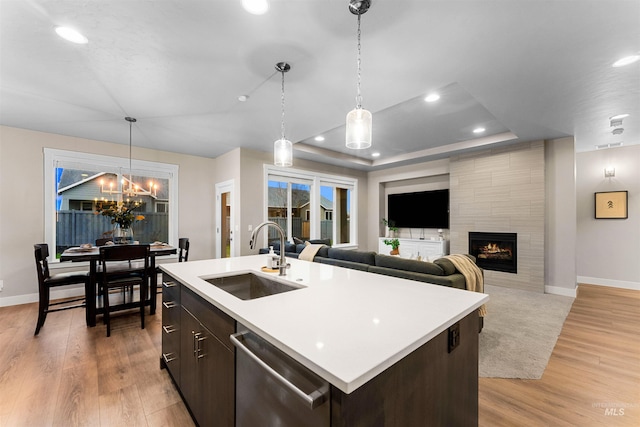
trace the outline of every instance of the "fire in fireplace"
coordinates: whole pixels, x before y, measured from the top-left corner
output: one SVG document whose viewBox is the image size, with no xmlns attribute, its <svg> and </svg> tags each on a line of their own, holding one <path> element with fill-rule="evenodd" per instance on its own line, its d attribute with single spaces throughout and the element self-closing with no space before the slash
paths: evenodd
<svg viewBox="0 0 640 427">
<path fill-rule="evenodd" d="M 477 265 L 483 269 L 513 273 L 517 273 L 517 233 L 498 233 L 476 232 L 469 232 L 469 253 L 476 257 Z"/>
</svg>

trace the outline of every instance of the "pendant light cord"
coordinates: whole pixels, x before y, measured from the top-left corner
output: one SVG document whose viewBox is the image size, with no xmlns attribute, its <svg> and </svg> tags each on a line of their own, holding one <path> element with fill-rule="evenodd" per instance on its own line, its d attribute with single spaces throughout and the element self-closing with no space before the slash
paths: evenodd
<svg viewBox="0 0 640 427">
<path fill-rule="evenodd" d="M 357 109 L 362 109 L 362 99 L 360 85 L 361 87 L 361 31 L 360 27 L 361 19 L 361 15 L 359 12 L 357 15 L 357 92 L 356 103 Z"/>
<path fill-rule="evenodd" d="M 129 167 L 130 171 L 129 178 L 130 181 L 129 186 L 131 186 L 132 172 L 132 121 L 129 121 L 130 126 L 129 145 L 130 145 L 129 150 Z"/>
<path fill-rule="evenodd" d="M 282 77 L 281 84 L 281 132 L 282 140 L 285 140 L 285 104 L 284 73 L 284 69 L 281 73 Z"/>
</svg>

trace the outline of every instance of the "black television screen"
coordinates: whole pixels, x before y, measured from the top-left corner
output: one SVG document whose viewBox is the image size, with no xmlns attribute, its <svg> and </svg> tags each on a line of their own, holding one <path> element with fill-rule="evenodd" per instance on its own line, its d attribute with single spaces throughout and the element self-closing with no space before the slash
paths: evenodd
<svg viewBox="0 0 640 427">
<path fill-rule="evenodd" d="M 449 228 L 449 189 L 409 193 L 389 194 L 387 202 L 388 212 L 388 221 L 394 226 L 400 228 Z"/>
</svg>

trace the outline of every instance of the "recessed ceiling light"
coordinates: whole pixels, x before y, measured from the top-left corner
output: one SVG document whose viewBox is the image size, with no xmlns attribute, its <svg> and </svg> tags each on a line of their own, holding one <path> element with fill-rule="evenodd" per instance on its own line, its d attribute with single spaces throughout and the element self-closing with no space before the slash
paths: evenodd
<svg viewBox="0 0 640 427">
<path fill-rule="evenodd" d="M 242 5 L 245 10 L 250 13 L 256 15 L 261 15 L 267 12 L 269 8 L 269 4 L 267 0 L 242 0 Z"/>
<path fill-rule="evenodd" d="M 380 157 L 381 153 L 379 152 L 374 152 L 370 155 L 373 157 Z"/>
<path fill-rule="evenodd" d="M 628 65 L 640 60 L 640 55 L 632 55 L 630 56 L 624 57 L 616 61 L 612 66 L 615 67 L 620 67 Z"/>
<path fill-rule="evenodd" d="M 424 100 L 427 102 L 434 102 L 440 99 L 440 95 L 436 93 L 433 93 L 426 96 Z"/>
<path fill-rule="evenodd" d="M 56 33 L 61 37 L 68 41 L 79 44 L 84 44 L 88 43 L 88 39 L 83 35 L 77 31 L 71 28 L 59 26 L 55 28 Z"/>
<path fill-rule="evenodd" d="M 485 132 L 486 129 L 482 127 L 478 127 L 473 130 L 473 133 L 477 134 Z"/>
<path fill-rule="evenodd" d="M 615 115 L 610 117 L 610 120 L 620 120 L 625 118 L 629 116 L 629 114 L 623 113 L 625 114 L 621 114 Z"/>
<path fill-rule="evenodd" d="M 318 142 L 322 142 L 326 139 L 324 137 L 320 135 L 321 136 L 317 136 L 313 139 Z"/>
<path fill-rule="evenodd" d="M 249 96 L 247 95 L 241 95 L 237 97 L 240 102 L 246 102 L 249 98 Z"/>
</svg>

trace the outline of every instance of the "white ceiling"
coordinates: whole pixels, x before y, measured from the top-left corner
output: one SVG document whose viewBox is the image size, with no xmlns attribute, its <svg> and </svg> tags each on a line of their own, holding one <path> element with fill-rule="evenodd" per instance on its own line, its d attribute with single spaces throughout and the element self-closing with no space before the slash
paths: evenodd
<svg viewBox="0 0 640 427">
<path fill-rule="evenodd" d="M 610 65 L 620 57 L 640 53 L 640 0 L 468 0 L 372 0 L 371 9 L 362 16 L 362 85 L 363 107 L 373 112 L 373 149 L 355 151 L 344 148 L 344 122 L 346 113 L 356 105 L 356 16 L 347 11 L 348 0 L 272 0 L 269 12 L 259 17 L 243 11 L 240 0 L 106 0 L 0 0 L 0 121 L 3 125 L 124 144 L 129 144 L 128 115 L 138 119 L 133 131 L 133 145 L 214 158 L 239 146 L 269 152 L 280 135 L 280 75 L 273 67 L 278 61 L 290 62 L 292 69 L 285 76 L 287 138 L 295 142 L 294 158 L 310 159 L 367 170 L 444 157 L 461 150 L 574 135 L 577 151 L 594 150 L 596 145 L 621 142 L 625 145 L 640 144 L 640 62 L 616 69 Z M 53 28 L 59 25 L 73 26 L 90 39 L 87 45 L 75 45 L 57 37 Z M 612 135 L 608 117 L 627 112 L 622 135 Z M 431 105 L 421 100 L 430 91 L 439 91 L 443 98 Z M 482 137 L 472 134 L 472 129 L 480 125 L 488 129 Z M 323 144 L 312 140 L 319 134 L 326 135 Z M 372 162 L 372 151 L 380 151 L 381 157 Z M 247 102 L 237 101 L 242 94 L 250 96 Z"/>
</svg>

